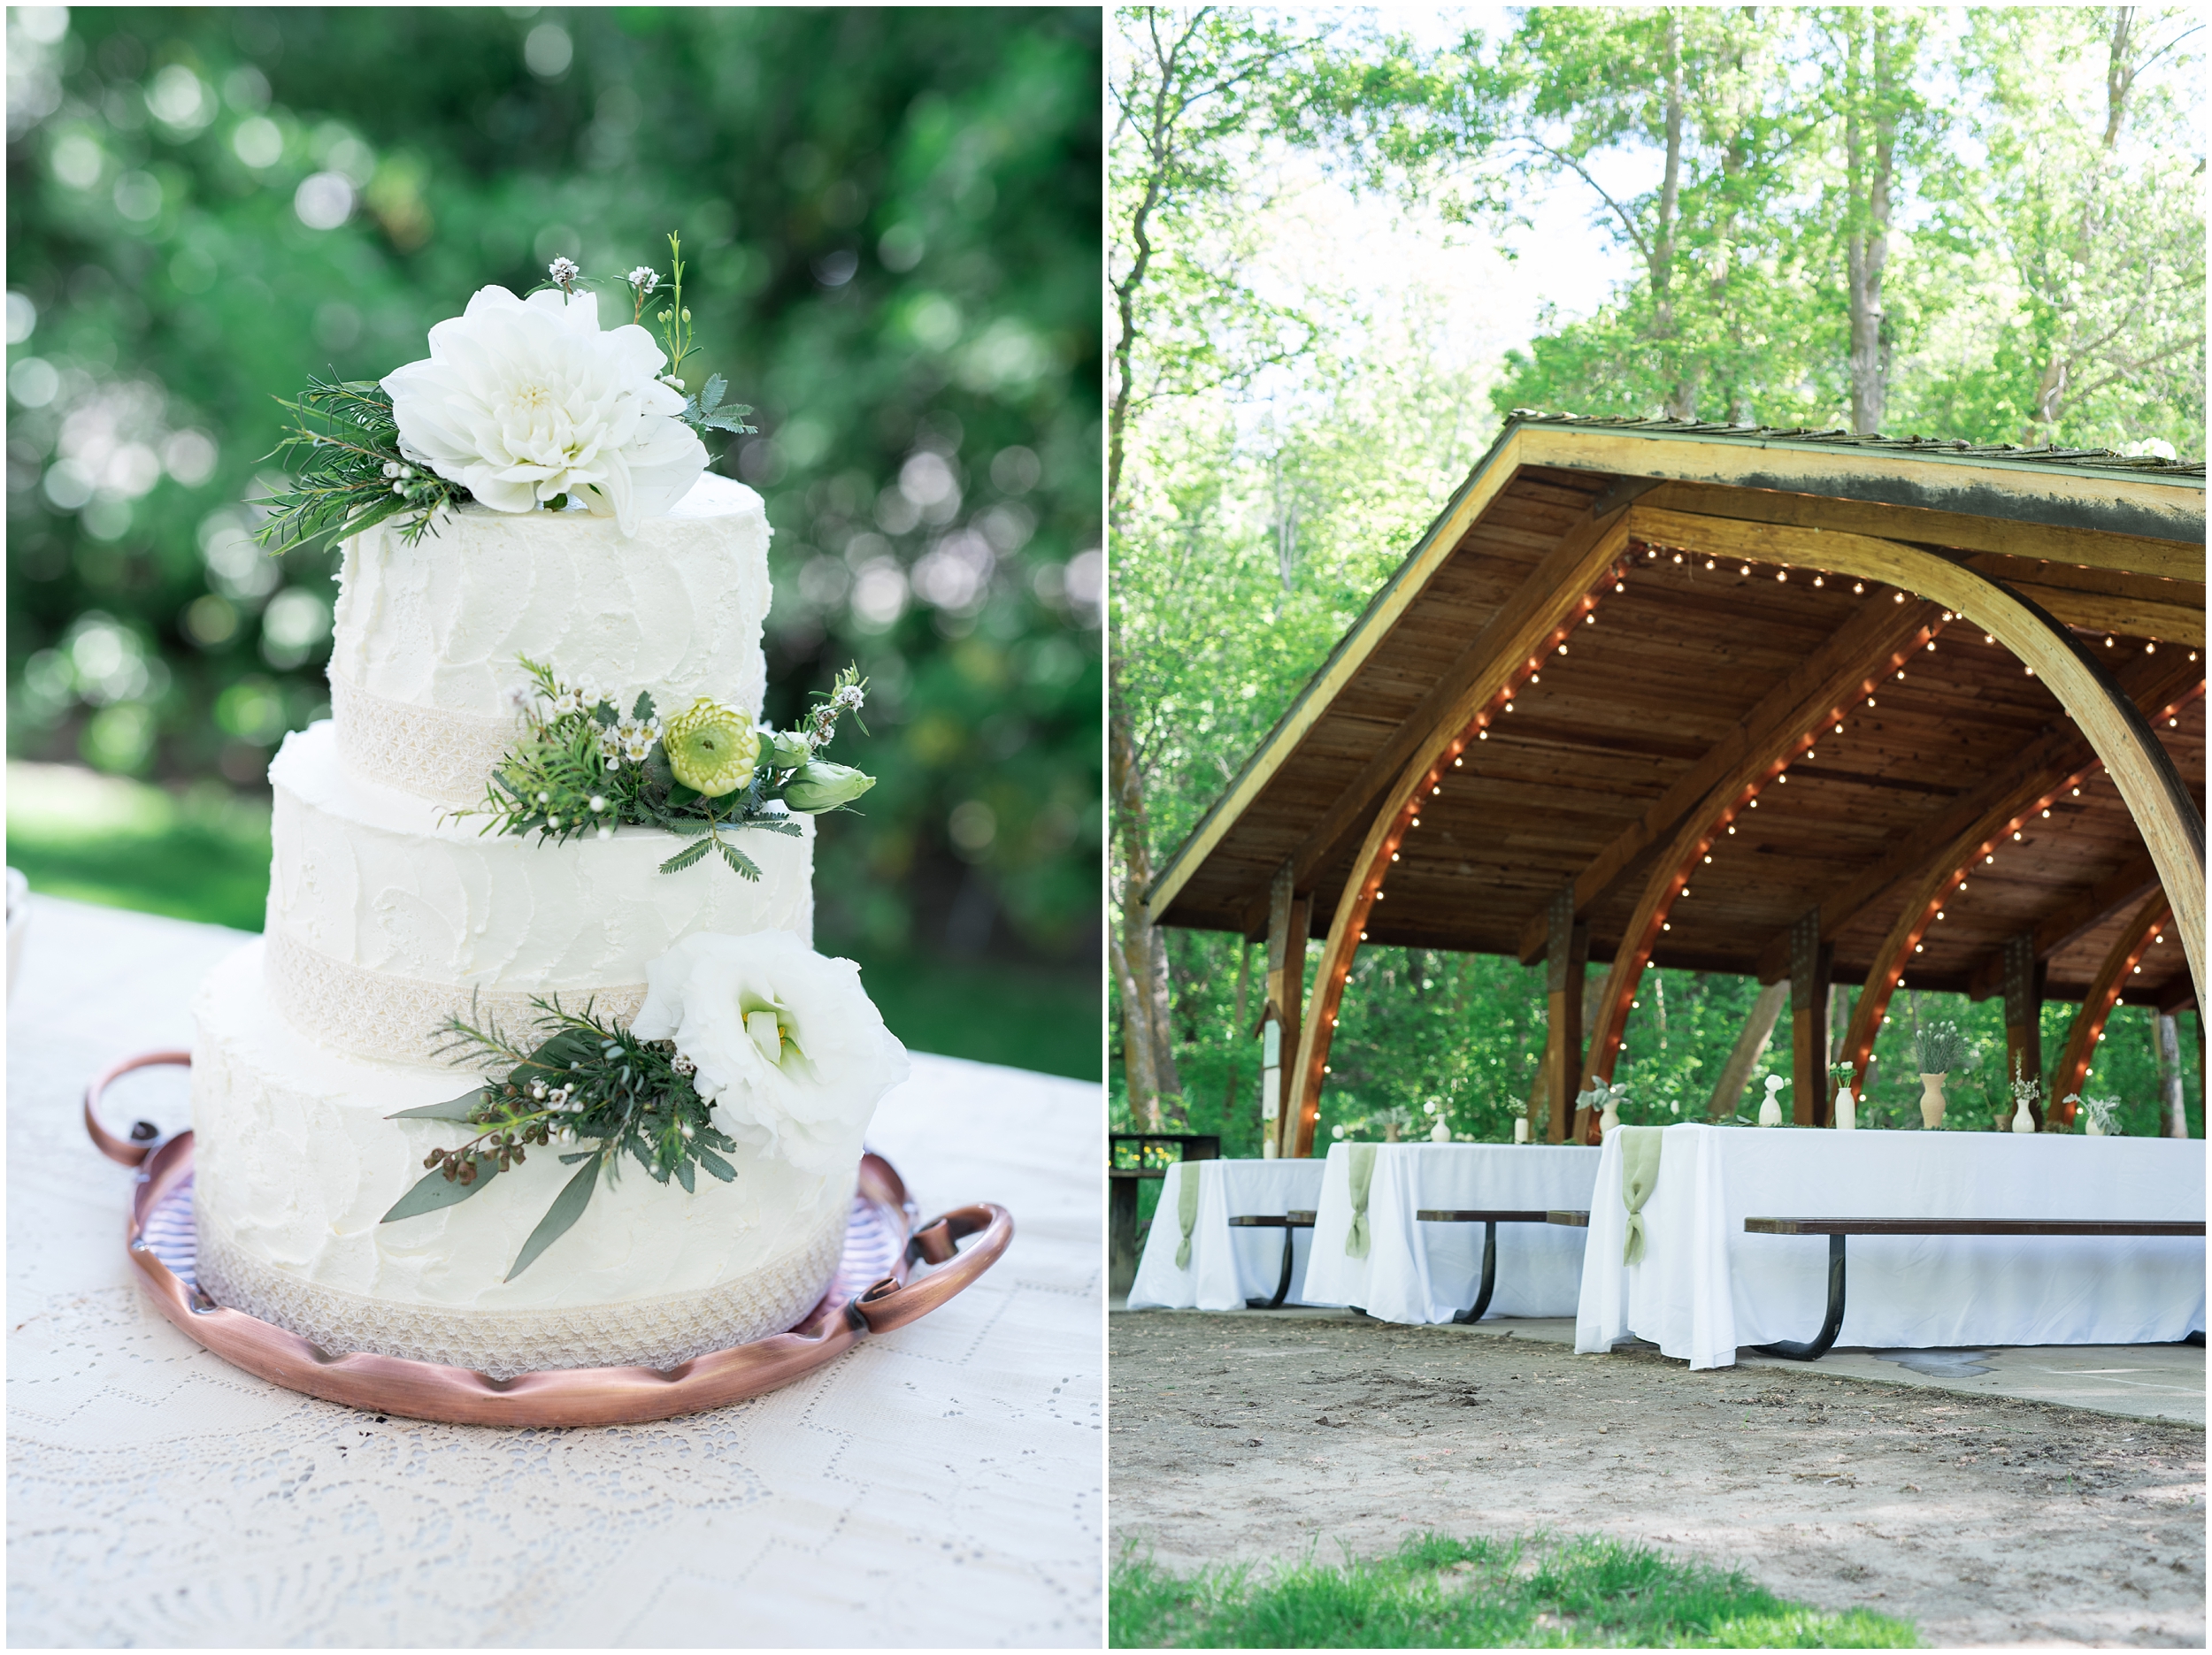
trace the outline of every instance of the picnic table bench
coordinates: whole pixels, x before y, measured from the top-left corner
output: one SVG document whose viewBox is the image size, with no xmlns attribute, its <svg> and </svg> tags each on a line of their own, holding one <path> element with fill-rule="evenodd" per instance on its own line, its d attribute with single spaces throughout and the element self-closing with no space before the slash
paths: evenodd
<svg viewBox="0 0 2212 1655">
<path fill-rule="evenodd" d="M 1270 1299 L 1247 1298 L 1246 1306 L 1248 1309 L 1277 1309 L 1284 1306 L 1294 1275 L 1294 1232 L 1299 1229 L 1313 1229 L 1317 1214 L 1313 1210 L 1293 1209 L 1282 1214 L 1232 1215 L 1227 1222 L 1233 1228 L 1281 1228 L 1285 1230 L 1280 1276 L 1275 1293 Z"/>
<path fill-rule="evenodd" d="M 1416 1221 L 1432 1222 L 1482 1222 L 1486 1227 L 1480 1278 L 1474 1300 L 1467 1310 L 1455 1314 L 1452 1322 L 1460 1325 L 1478 1323 L 1487 1309 L 1494 1291 L 1496 1268 L 1496 1230 L 1499 1222 L 1547 1222 L 1552 1215 L 1544 1210 L 1493 1209 L 1416 1209 Z"/>
<path fill-rule="evenodd" d="M 1829 1237 L 1829 1286 L 1826 1318 L 1817 1335 L 1809 1342 L 1781 1341 L 1753 1347 L 1763 1354 L 1810 1361 L 1830 1350 L 1839 1331 L 1846 1305 L 1846 1242 L 1848 1236 L 2056 1237 L 2205 1237 L 2204 1222 L 1884 1218 L 1826 1218 L 1747 1217 L 1746 1233 L 1801 1236 L 1824 1235 Z M 2202 1333 L 2192 1334 L 2189 1342 L 2202 1344 Z"/>
</svg>

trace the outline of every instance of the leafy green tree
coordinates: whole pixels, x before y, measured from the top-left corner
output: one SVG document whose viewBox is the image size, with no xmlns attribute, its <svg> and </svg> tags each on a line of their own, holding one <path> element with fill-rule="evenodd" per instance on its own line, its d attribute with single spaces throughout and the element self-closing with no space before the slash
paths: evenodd
<svg viewBox="0 0 2212 1655">
<path fill-rule="evenodd" d="M 9 12 L 10 751 L 176 781 L 212 773 L 257 790 L 275 742 L 324 711 L 334 559 L 313 550 L 266 558 L 250 540 L 280 410 L 311 372 L 371 379 L 423 354 L 426 330 L 488 282 L 525 291 L 562 255 L 600 278 L 666 262 L 666 231 L 682 231 L 703 371 L 725 373 L 761 427 L 717 462 L 764 494 L 773 528 L 769 716 L 787 724 L 849 659 L 872 678 L 871 740 L 852 755 L 881 779 L 849 830 L 823 836 L 818 887 L 826 942 L 881 950 L 997 951 L 1087 971 L 1097 936 L 1099 618 L 1099 16 L 1080 9 L 18 9 Z"/>
</svg>

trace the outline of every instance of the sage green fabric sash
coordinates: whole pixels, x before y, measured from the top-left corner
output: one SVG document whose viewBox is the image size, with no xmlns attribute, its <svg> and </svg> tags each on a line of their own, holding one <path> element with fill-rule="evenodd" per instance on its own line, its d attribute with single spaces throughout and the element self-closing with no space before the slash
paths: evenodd
<svg viewBox="0 0 2212 1655">
<path fill-rule="evenodd" d="M 1640 1212 L 1655 1189 L 1660 1168 L 1663 1128 L 1623 1126 L 1615 1129 L 1621 1145 L 1623 1199 L 1629 1215 L 1624 1254 L 1624 1265 L 1637 1263 L 1644 1256 L 1647 1231 Z"/>
<path fill-rule="evenodd" d="M 1378 1146 L 1370 1144 L 1350 1145 L 1348 1153 L 1348 1174 L 1353 1218 L 1345 1245 L 1346 1255 L 1364 1260 L 1370 1253 L 1371 1235 L 1368 1219 L 1369 1199 Z"/>
<path fill-rule="evenodd" d="M 1192 1237 L 1198 1210 L 1201 1183 L 1198 1163 L 1182 1162 L 1178 1189 L 1178 1216 L 1180 1236 L 1174 1262 L 1179 1270 L 1188 1270 L 1192 1249 Z"/>
</svg>

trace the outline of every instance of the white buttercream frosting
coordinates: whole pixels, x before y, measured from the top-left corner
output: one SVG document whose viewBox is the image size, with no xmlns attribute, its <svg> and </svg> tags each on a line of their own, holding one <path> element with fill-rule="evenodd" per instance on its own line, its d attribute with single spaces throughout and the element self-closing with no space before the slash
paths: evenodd
<svg viewBox="0 0 2212 1655">
<path fill-rule="evenodd" d="M 656 1183 L 632 1162 L 611 1188 L 603 1183 L 579 1223 L 512 1283 L 501 1281 L 571 1171 L 544 1150 L 458 1206 L 387 1225 L 380 1218 L 424 1174 L 423 1157 L 468 1130 L 446 1122 L 388 1120 L 396 1111 L 454 1097 L 477 1077 L 472 1070 L 349 1057 L 308 1038 L 276 1012 L 265 992 L 259 941 L 230 956 L 209 978 L 198 1000 L 192 1074 L 196 1205 L 234 1253 L 297 1283 L 400 1306 L 505 1311 L 625 1304 L 708 1291 L 762 1271 L 784 1255 L 819 1249 L 821 1234 L 843 1223 L 855 1188 L 855 1170 L 813 1176 L 741 1146 L 727 1157 L 739 1175 L 733 1184 L 702 1177 L 695 1193 Z M 835 1262 L 832 1250 L 793 1316 L 814 1302 Z"/>
<path fill-rule="evenodd" d="M 468 505 L 410 546 L 389 520 L 345 542 L 330 670 L 334 681 L 362 693 L 334 704 L 340 718 L 374 717 L 392 705 L 442 713 L 476 728 L 512 725 L 511 693 L 526 684 L 518 656 L 544 663 L 567 682 L 586 678 L 626 701 L 649 690 L 664 711 L 678 710 L 704 694 L 758 715 L 766 683 L 761 632 L 772 601 L 766 553 L 770 532 L 759 495 L 738 482 L 706 474 L 667 516 L 648 518 L 626 539 L 611 519 L 580 510 L 507 514 Z M 487 776 L 459 788 L 429 754 L 412 783 L 403 762 L 380 778 L 450 805 L 475 802 Z M 374 754 L 393 744 L 378 730 L 348 731 L 348 744 Z"/>
<path fill-rule="evenodd" d="M 657 829 L 624 828 L 604 841 L 589 836 L 557 846 L 526 836 L 480 832 L 485 818 L 445 818 L 426 801 L 350 776 L 340 762 L 332 726 L 321 723 L 288 738 L 272 766 L 273 860 L 265 930 L 344 967 L 419 984 L 578 997 L 595 990 L 641 986 L 649 962 L 680 937 L 697 931 L 742 933 L 774 929 L 811 936 L 812 818 L 798 817 L 798 836 L 757 829 L 729 831 L 764 877 L 747 881 L 713 858 L 674 874 L 657 870 L 686 841 Z"/>
</svg>

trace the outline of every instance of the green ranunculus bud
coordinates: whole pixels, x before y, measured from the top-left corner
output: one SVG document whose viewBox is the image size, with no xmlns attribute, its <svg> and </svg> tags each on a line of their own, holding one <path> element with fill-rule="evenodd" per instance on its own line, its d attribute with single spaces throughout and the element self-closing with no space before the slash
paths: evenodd
<svg viewBox="0 0 2212 1655">
<path fill-rule="evenodd" d="M 761 741 L 749 714 L 703 696 L 667 724 L 663 740 L 674 779 L 708 797 L 720 797 L 749 785 L 754 775 Z"/>
<path fill-rule="evenodd" d="M 811 747 L 803 734 L 787 732 L 764 732 L 761 762 L 766 768 L 780 770 L 796 770 L 808 763 L 813 755 Z"/>
<path fill-rule="evenodd" d="M 792 810 L 810 814 L 833 809 L 861 796 L 874 785 L 874 778 L 853 768 L 815 759 L 803 765 L 787 785 L 783 794 L 785 803 Z"/>
</svg>

